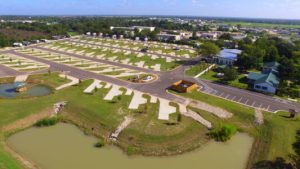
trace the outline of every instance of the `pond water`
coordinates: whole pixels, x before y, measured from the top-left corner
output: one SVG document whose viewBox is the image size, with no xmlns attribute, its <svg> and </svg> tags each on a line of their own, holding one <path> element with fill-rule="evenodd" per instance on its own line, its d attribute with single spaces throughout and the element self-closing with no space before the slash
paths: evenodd
<svg viewBox="0 0 300 169">
<path fill-rule="evenodd" d="M 17 98 L 21 96 L 22 97 L 35 97 L 49 95 L 52 91 L 48 86 L 42 85 L 35 85 L 27 84 L 30 86 L 27 91 L 23 92 L 20 93 L 16 92 L 16 87 L 17 87 L 22 84 L 18 83 L 9 83 L 7 84 L 0 84 L 0 98 Z"/>
<path fill-rule="evenodd" d="M 219 143 L 212 141 L 203 147 L 192 152 L 181 155 L 168 157 L 149 157 L 137 156 L 129 157 L 118 148 L 113 146 L 107 146 L 103 148 L 95 148 L 94 145 L 97 141 L 97 139 L 93 137 L 87 136 L 75 126 L 68 124 L 58 124 L 54 126 L 43 128 L 31 128 L 18 133 L 7 139 L 7 144 L 19 153 L 36 164 L 43 169 L 101 169 L 168 169 L 166 168 L 176 169 L 244 169 L 252 147 L 253 139 L 246 134 L 236 134 L 228 143 Z"/>
</svg>

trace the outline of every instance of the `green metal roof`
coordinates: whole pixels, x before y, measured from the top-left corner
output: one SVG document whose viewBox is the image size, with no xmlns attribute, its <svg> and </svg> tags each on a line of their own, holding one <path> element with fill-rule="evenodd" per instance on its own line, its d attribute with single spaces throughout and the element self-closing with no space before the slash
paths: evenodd
<svg viewBox="0 0 300 169">
<path fill-rule="evenodd" d="M 252 72 L 251 71 L 248 75 L 248 79 L 252 80 L 256 80 L 255 81 L 260 79 L 268 75 L 259 73 Z"/>
<path fill-rule="evenodd" d="M 255 81 L 255 84 L 266 83 L 276 88 L 277 88 L 280 82 L 280 81 L 276 74 L 272 72 L 268 74 L 264 74 L 265 76 Z"/>
</svg>

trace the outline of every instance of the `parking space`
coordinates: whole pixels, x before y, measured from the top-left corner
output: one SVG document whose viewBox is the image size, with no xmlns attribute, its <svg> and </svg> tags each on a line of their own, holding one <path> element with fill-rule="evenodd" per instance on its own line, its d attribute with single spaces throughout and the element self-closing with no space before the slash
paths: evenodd
<svg viewBox="0 0 300 169">
<path fill-rule="evenodd" d="M 12 69 L 19 72 L 31 72 L 39 70 L 41 70 L 49 68 L 49 65 L 44 64 L 20 57 L 16 55 L 10 54 L 1 54 L 0 57 L 0 64 Z"/>
<path fill-rule="evenodd" d="M 96 58 L 120 63 L 134 66 L 138 66 L 141 62 L 145 63 L 140 67 L 157 71 L 168 71 L 173 69 L 180 65 L 176 58 L 175 59 L 168 57 L 140 52 L 114 48 L 95 45 L 96 44 L 87 44 L 79 42 L 61 41 L 63 42 L 57 42 L 52 44 L 46 45 L 41 46 L 41 47 L 49 49 L 67 52 L 73 54 L 79 54 L 88 57 Z"/>
<path fill-rule="evenodd" d="M 18 52 L 35 57 L 41 58 L 49 61 L 69 66 L 99 74 L 115 78 L 122 79 L 123 77 L 134 76 L 140 76 L 148 74 L 146 73 L 135 70 L 130 69 L 117 66 L 93 61 L 75 57 L 70 55 L 66 55 L 60 54 L 53 52 L 46 51 L 38 49 L 26 49 L 22 50 L 18 50 Z"/>
<path fill-rule="evenodd" d="M 209 92 L 205 91 L 204 92 L 212 95 L 220 97 L 227 100 L 242 104 L 250 107 L 257 108 L 261 109 L 262 110 L 273 112 L 276 110 L 274 109 L 272 109 L 270 104 L 262 103 L 261 103 L 257 100 L 256 99 L 252 99 L 246 96 L 239 96 L 239 95 L 226 92 L 222 92 L 215 90 L 210 90 Z"/>
<path fill-rule="evenodd" d="M 109 46 L 110 46 L 114 47 L 140 51 L 146 48 L 149 52 L 158 54 L 159 55 L 168 55 L 177 57 L 192 58 L 196 56 L 197 54 L 194 48 L 184 45 L 171 44 L 158 42 L 148 42 L 136 41 L 125 39 L 113 39 L 105 38 L 85 37 L 80 37 L 82 38 L 72 39 L 73 40 L 78 42 L 93 43 L 100 45 Z"/>
</svg>

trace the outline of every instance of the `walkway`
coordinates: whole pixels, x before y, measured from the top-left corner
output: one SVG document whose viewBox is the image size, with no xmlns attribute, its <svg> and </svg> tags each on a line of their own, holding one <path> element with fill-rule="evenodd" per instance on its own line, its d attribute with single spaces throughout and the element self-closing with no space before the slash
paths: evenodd
<svg viewBox="0 0 300 169">
<path fill-rule="evenodd" d="M 232 117 L 232 113 L 229 112 L 225 110 L 215 106 L 213 106 L 209 104 L 202 102 L 194 100 L 193 100 L 190 105 L 193 107 L 198 108 L 198 109 L 206 111 L 215 115 L 220 118 L 225 119 L 230 118 Z"/>
<path fill-rule="evenodd" d="M 160 105 L 159 108 L 159 112 L 158 119 L 161 120 L 169 120 L 169 115 L 175 113 L 176 113 L 176 107 L 170 106 L 170 101 L 165 99 L 159 98 Z"/>
<path fill-rule="evenodd" d="M 102 82 L 99 80 L 95 79 L 94 81 L 89 87 L 84 90 L 84 93 L 92 93 L 97 87 L 98 89 L 103 87 L 103 85 L 99 84 Z"/>
<path fill-rule="evenodd" d="M 212 125 L 211 122 L 208 121 L 202 117 L 197 113 L 191 110 L 186 111 L 188 112 L 181 112 L 181 114 L 186 115 L 184 116 L 190 117 L 200 123 L 205 126 L 209 129 L 212 129 Z"/>
<path fill-rule="evenodd" d="M 104 100 L 110 101 L 114 99 L 113 98 L 116 96 L 118 96 L 122 95 L 123 91 L 120 91 L 120 86 L 114 85 L 113 85 L 111 89 L 108 93 L 104 98 Z"/>
<path fill-rule="evenodd" d="M 255 109 L 255 121 L 257 125 L 262 125 L 264 123 L 264 119 L 262 111 L 259 109 Z"/>
<path fill-rule="evenodd" d="M 18 75 L 17 77 L 16 75 L 15 82 L 25 82 L 27 80 L 28 76 L 29 75 Z"/>
<path fill-rule="evenodd" d="M 132 117 L 128 116 L 126 116 L 124 121 L 118 126 L 115 132 L 114 132 L 110 135 L 110 139 L 112 139 L 113 141 L 117 141 L 116 140 L 123 129 L 124 130 L 134 119 Z"/>
<path fill-rule="evenodd" d="M 147 99 L 146 99 L 143 97 L 143 93 L 142 93 L 138 91 L 134 91 L 134 95 L 130 103 L 128 108 L 133 110 L 137 110 L 139 107 L 139 105 L 145 104 L 147 103 Z"/>
</svg>

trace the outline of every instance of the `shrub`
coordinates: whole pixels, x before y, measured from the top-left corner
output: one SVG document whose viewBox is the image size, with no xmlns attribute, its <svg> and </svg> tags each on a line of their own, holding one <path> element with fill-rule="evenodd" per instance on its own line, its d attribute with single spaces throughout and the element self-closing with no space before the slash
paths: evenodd
<svg viewBox="0 0 300 169">
<path fill-rule="evenodd" d="M 101 147 L 105 146 L 105 142 L 103 138 L 100 138 L 98 142 L 94 145 L 94 147 L 98 148 L 102 148 Z"/>
<path fill-rule="evenodd" d="M 182 115 L 179 113 L 177 117 L 177 121 L 180 122 L 182 121 Z"/>
<path fill-rule="evenodd" d="M 48 126 L 52 126 L 58 123 L 59 121 L 59 119 L 55 117 L 51 118 L 46 118 L 39 121 L 35 124 L 35 126 L 40 127 Z"/>
<path fill-rule="evenodd" d="M 225 68 L 224 71 L 224 80 L 227 81 L 232 81 L 238 78 L 238 71 L 237 73 L 236 69 L 232 68 Z"/>
<path fill-rule="evenodd" d="M 215 129 L 214 129 L 210 132 L 210 136 L 216 140 L 216 141 L 220 141 L 225 142 L 231 139 L 232 136 L 237 132 L 237 128 L 233 125 L 226 124 L 228 125 L 224 125 L 219 128 Z"/>
</svg>

